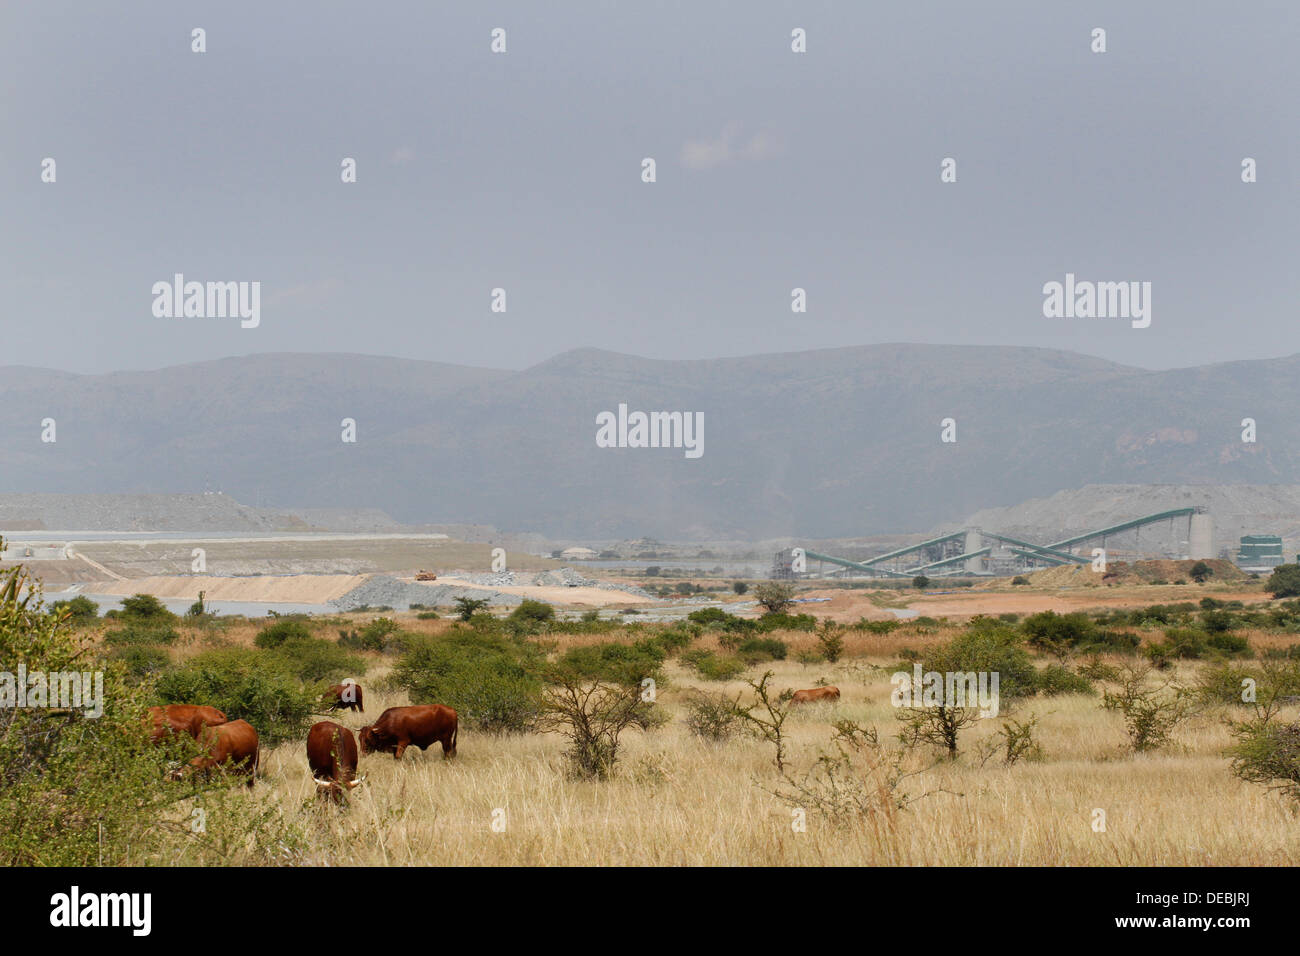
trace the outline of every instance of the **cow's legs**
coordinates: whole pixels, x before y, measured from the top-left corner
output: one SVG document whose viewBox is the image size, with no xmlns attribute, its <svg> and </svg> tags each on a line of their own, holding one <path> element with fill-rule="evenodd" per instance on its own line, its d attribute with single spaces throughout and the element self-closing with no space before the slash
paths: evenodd
<svg viewBox="0 0 1300 956">
<path fill-rule="evenodd" d="M 400 760 L 405 752 L 407 746 L 407 742 L 399 742 L 394 753 L 395 760 Z"/>
</svg>

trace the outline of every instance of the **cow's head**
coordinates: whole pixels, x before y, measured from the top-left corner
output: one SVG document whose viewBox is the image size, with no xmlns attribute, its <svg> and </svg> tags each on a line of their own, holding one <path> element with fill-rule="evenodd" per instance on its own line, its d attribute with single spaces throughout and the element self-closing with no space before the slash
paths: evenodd
<svg viewBox="0 0 1300 956">
<path fill-rule="evenodd" d="M 383 736 L 374 729 L 373 725 L 361 727 L 358 733 L 360 752 L 363 754 L 384 749 L 385 742 Z"/>
</svg>

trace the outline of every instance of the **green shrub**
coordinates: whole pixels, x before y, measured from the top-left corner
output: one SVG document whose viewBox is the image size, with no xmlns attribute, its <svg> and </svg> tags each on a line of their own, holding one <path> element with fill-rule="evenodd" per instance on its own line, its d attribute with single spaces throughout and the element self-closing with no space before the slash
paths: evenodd
<svg viewBox="0 0 1300 956">
<path fill-rule="evenodd" d="M 1264 586 L 1264 590 L 1271 594 L 1273 598 L 1293 597 L 1300 596 L 1300 564 L 1283 564 L 1273 569 Z"/>
<path fill-rule="evenodd" d="M 1010 584 L 1017 586 L 1027 585 L 1030 583 L 1028 578 L 1022 575 L 1017 575 L 1011 579 Z"/>
<path fill-rule="evenodd" d="M 1021 639 L 1017 632 L 986 618 L 974 620 L 969 628 L 945 644 L 931 650 L 922 659 L 923 670 L 944 673 L 955 672 L 995 672 L 999 674 L 999 699 L 1008 703 L 1032 695 L 1038 688 L 1038 673 L 1028 655 L 1020 645 Z"/>
<path fill-rule="evenodd" d="M 211 813 L 206 833 L 195 833 L 175 821 L 189 818 L 188 801 L 195 799 L 215 810 L 225 784 L 217 779 L 208 784 L 193 775 L 178 783 L 167 779 L 168 762 L 191 756 L 194 744 L 185 736 L 160 747 L 149 746 L 141 716 L 150 702 L 147 687 L 133 685 L 121 660 L 100 661 L 88 636 L 69 627 L 61 614 L 47 613 L 38 599 L 19 599 L 19 590 L 29 583 L 22 569 L 0 575 L 0 662 L 23 661 L 30 672 L 102 671 L 102 715 L 89 718 L 82 708 L 0 707 L 0 866 L 80 867 L 142 865 L 185 865 L 197 862 L 271 862 L 251 858 L 257 847 L 279 842 L 289 853 L 297 850 L 289 835 L 274 823 L 240 820 L 236 841 L 223 813 Z"/>
<path fill-rule="evenodd" d="M 1211 633 L 1224 633 L 1232 630 L 1237 623 L 1233 615 L 1225 610 L 1213 609 L 1203 611 L 1200 616 L 1203 629 Z"/>
<path fill-rule="evenodd" d="M 156 596 L 146 594 L 138 594 L 121 600 L 122 608 L 120 616 L 138 621 L 175 623 L 178 619 L 176 615 L 169 611 Z"/>
<path fill-rule="evenodd" d="M 415 616 L 420 620 L 435 620 L 440 619 L 440 615 L 435 611 L 421 611 Z"/>
<path fill-rule="evenodd" d="M 724 627 L 731 623 L 741 619 L 717 607 L 706 607 L 690 612 L 687 616 L 687 620 L 701 625 L 707 628 Z"/>
<path fill-rule="evenodd" d="M 1249 642 L 1245 637 L 1228 633 L 1213 633 L 1208 639 L 1209 646 L 1214 650 L 1229 656 L 1250 656 Z"/>
<path fill-rule="evenodd" d="M 394 668 L 390 684 L 406 691 L 414 704 L 442 704 L 456 709 L 462 725 L 490 733 L 524 732 L 532 729 L 539 715 L 544 687 L 541 678 L 543 662 L 539 651 L 534 647 L 501 635 L 459 630 L 437 637 L 414 637 Z"/>
<path fill-rule="evenodd" d="M 1049 610 L 1027 616 L 1019 626 L 1031 646 L 1053 654 L 1062 654 L 1081 645 L 1092 643 L 1096 636 L 1097 626 L 1084 613 L 1073 613 L 1059 615 L 1054 611 Z"/>
<path fill-rule="evenodd" d="M 1205 702 L 1244 706 L 1249 703 L 1243 696 L 1246 680 L 1255 679 L 1255 675 L 1248 669 L 1238 664 L 1224 662 L 1207 667 L 1200 673 L 1196 688 L 1198 697 Z"/>
<path fill-rule="evenodd" d="M 1209 649 L 1207 636 L 1203 631 L 1187 628 L 1172 628 L 1165 631 L 1165 643 L 1168 657 L 1179 659 L 1198 659 L 1206 655 Z"/>
<path fill-rule="evenodd" d="M 660 646 L 669 654 L 675 653 L 688 647 L 698 635 L 689 631 L 676 628 L 670 628 L 659 635 L 657 639 Z"/>
<path fill-rule="evenodd" d="M 744 662 L 738 658 L 730 655 L 721 655 L 706 649 L 695 649 L 682 654 L 682 661 L 689 666 L 705 680 L 718 681 L 728 681 L 739 677 L 746 669 Z"/>
<path fill-rule="evenodd" d="M 737 710 L 737 702 L 721 694 L 695 691 L 687 699 L 687 715 L 684 721 L 690 732 L 696 736 L 715 742 L 722 742 L 735 736 L 740 732 L 742 719 Z"/>
<path fill-rule="evenodd" d="M 687 616 L 687 620 L 709 630 L 721 630 L 730 635 L 739 635 L 758 631 L 761 623 L 752 619 L 742 618 L 724 611 L 720 608 L 710 607 L 690 612 Z M 729 643 L 736 644 L 738 640 L 733 640 Z"/>
<path fill-rule="evenodd" d="M 400 626 L 395 619 L 384 617 L 379 617 L 374 619 L 361 629 L 360 634 L 365 650 L 383 650 L 390 636 L 400 631 Z"/>
<path fill-rule="evenodd" d="M 818 621 L 814 615 L 808 614 L 791 615 L 784 613 L 770 613 L 764 615 L 755 622 L 758 630 L 762 632 L 770 632 L 774 630 L 793 630 L 807 632 L 815 631 Z"/>
<path fill-rule="evenodd" d="M 1213 633 L 1187 628 L 1173 628 L 1165 630 L 1165 640 L 1163 644 L 1153 644 L 1147 648 L 1148 657 L 1158 664 L 1161 660 L 1182 659 L 1200 659 L 1210 656 L 1245 656 L 1250 654 L 1249 642 L 1243 637 L 1224 632 Z"/>
<path fill-rule="evenodd" d="M 1149 670 L 1143 666 L 1134 666 L 1126 664 L 1121 671 L 1117 689 L 1106 691 L 1103 696 L 1103 708 L 1122 712 L 1126 729 L 1135 751 L 1143 752 L 1163 747 L 1170 743 L 1176 729 L 1193 714 L 1193 693 L 1187 689 L 1176 685 L 1167 679 L 1153 687 L 1148 682 Z"/>
<path fill-rule="evenodd" d="M 129 675 L 137 681 L 163 672 L 170 665 L 170 655 L 161 647 L 145 645 L 129 645 L 114 649 L 109 655 L 109 659 L 121 662 Z"/>
<path fill-rule="evenodd" d="M 479 633 L 500 635 L 511 633 L 516 637 L 520 637 L 518 629 L 508 632 L 503 620 L 486 611 L 477 611 L 472 614 L 467 622 L 471 630 Z"/>
<path fill-rule="evenodd" d="M 788 646 L 783 640 L 772 638 L 755 638 L 747 639 L 740 643 L 737 649 L 738 654 L 746 663 L 750 665 L 769 660 L 784 660 L 788 652 Z"/>
<path fill-rule="evenodd" d="M 1091 681 L 1086 676 L 1071 671 L 1061 665 L 1051 664 L 1039 671 L 1037 678 L 1037 692 L 1045 696 L 1055 696 L 1065 694 L 1095 694 L 1096 692 Z"/>
<path fill-rule="evenodd" d="M 845 643 L 841 633 L 841 627 L 827 618 L 818 625 L 817 635 L 818 645 L 821 656 L 831 663 L 838 662 L 845 649 Z"/>
<path fill-rule="evenodd" d="M 299 615 L 281 617 L 258 633 L 254 639 L 254 643 L 258 648 L 271 649 L 278 647 L 288 640 L 294 639 L 299 640 L 312 638 L 312 633 L 306 622 L 305 616 Z"/>
<path fill-rule="evenodd" d="M 365 673 L 367 666 L 366 660 L 327 640 L 308 636 L 287 639 L 270 653 L 276 658 L 279 668 L 305 682 L 322 682 L 336 683 L 346 677 L 358 677 Z"/>
<path fill-rule="evenodd" d="M 538 629 L 554 620 L 555 616 L 555 609 L 553 605 L 544 602 L 528 599 L 524 599 L 508 616 L 508 620 L 525 624 Z"/>
<path fill-rule="evenodd" d="M 1232 732 L 1236 742 L 1229 751 L 1232 757 L 1232 772 L 1241 779 L 1262 785 L 1280 792 L 1295 804 L 1300 804 L 1300 722 L 1290 723 L 1257 719 L 1234 725 Z"/>
<path fill-rule="evenodd" d="M 1128 623 L 1138 626 L 1186 624 L 1191 623 L 1191 614 L 1197 609 L 1197 605 L 1190 602 L 1167 605 L 1152 605 L 1145 608 L 1132 610 L 1128 615 Z"/>
<path fill-rule="evenodd" d="M 1114 666 L 1103 661 L 1095 652 L 1076 668 L 1078 673 L 1091 681 L 1117 681 L 1120 677 L 1120 671 Z"/>
<path fill-rule="evenodd" d="M 263 745 L 303 737 L 319 704 L 322 686 L 308 686 L 286 671 L 275 654 L 247 648 L 219 648 L 203 652 L 162 674 L 157 685 L 158 702 L 204 704 L 223 710 L 231 720 L 242 719 L 254 726 Z"/>
<path fill-rule="evenodd" d="M 622 684 L 638 684 L 648 677 L 662 683 L 661 668 L 667 654 L 657 640 L 648 638 L 632 644 L 610 642 L 574 647 L 561 656 L 556 665 L 558 669 L 584 680 L 596 680 Z"/>
<path fill-rule="evenodd" d="M 1141 636 L 1131 632 L 1103 629 L 1095 632 L 1090 640 L 1076 649 L 1086 653 L 1110 653 L 1131 656 L 1136 652 L 1141 643 Z"/>
<path fill-rule="evenodd" d="M 51 607 L 51 611 L 57 615 L 67 615 L 67 623 L 71 626 L 77 627 L 96 622 L 99 616 L 99 606 L 91 599 L 83 595 L 79 595 L 69 600 L 55 601 Z"/>
<path fill-rule="evenodd" d="M 410 635 L 402 630 L 398 622 L 390 618 L 381 617 L 372 620 L 358 631 L 340 630 L 337 643 L 340 647 L 348 649 L 392 653 L 400 653 L 405 647 Z"/>
<path fill-rule="evenodd" d="M 106 645 L 112 647 L 156 645 L 171 645 L 179 639 L 179 633 L 167 622 L 139 621 L 128 619 L 129 623 L 122 627 L 105 632 L 104 639 Z"/>
</svg>

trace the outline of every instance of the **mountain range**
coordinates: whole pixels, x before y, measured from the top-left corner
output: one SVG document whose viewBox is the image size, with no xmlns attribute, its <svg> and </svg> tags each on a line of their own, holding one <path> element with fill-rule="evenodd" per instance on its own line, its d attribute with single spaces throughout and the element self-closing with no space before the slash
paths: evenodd
<svg viewBox="0 0 1300 956">
<path fill-rule="evenodd" d="M 0 492 L 128 494 L 222 493 L 263 508 L 379 509 L 406 524 L 478 523 L 558 538 L 753 539 L 784 536 L 827 538 L 925 530 L 976 512 L 1093 483 L 1290 484 L 1300 481 L 1300 356 L 1154 371 L 1049 349 L 896 344 L 700 360 L 654 360 L 591 349 L 569 351 L 522 371 L 465 367 L 411 359 L 339 354 L 260 354 L 147 371 L 86 375 L 17 366 L 0 366 Z M 597 447 L 597 415 L 631 409 L 703 414 L 703 454 L 691 459 L 679 448 Z M 1242 441 L 1245 418 L 1256 421 L 1256 442 Z M 356 442 L 343 442 L 344 419 L 355 420 Z"/>
</svg>

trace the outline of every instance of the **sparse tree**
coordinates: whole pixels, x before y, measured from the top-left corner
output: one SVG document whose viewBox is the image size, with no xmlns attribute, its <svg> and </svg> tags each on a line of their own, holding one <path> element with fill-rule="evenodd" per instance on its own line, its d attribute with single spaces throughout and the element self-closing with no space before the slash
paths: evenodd
<svg viewBox="0 0 1300 956">
<path fill-rule="evenodd" d="M 1251 721 L 1234 724 L 1231 731 L 1237 742 L 1230 748 L 1232 773 L 1241 779 L 1280 791 L 1293 802 L 1300 804 L 1300 722 L 1284 724 L 1258 718 Z"/>
<path fill-rule="evenodd" d="M 739 713 L 739 696 L 734 700 L 722 694 L 697 691 L 692 693 L 687 702 L 687 716 L 685 722 L 689 730 L 697 736 L 716 742 L 724 741 L 735 735 L 739 729 L 742 719 Z"/>
<path fill-rule="evenodd" d="M 899 734 L 899 741 L 909 748 L 924 743 L 944 751 L 948 759 L 955 759 L 958 754 L 958 740 L 962 731 L 980 719 L 979 707 L 957 706 L 944 702 L 937 705 L 905 707 L 898 712 L 897 717 L 904 725 Z"/>
<path fill-rule="evenodd" d="M 759 699 L 747 707 L 737 707 L 737 713 L 760 737 L 773 745 L 775 749 L 775 762 L 778 772 L 785 774 L 785 736 L 782 728 L 788 716 L 794 692 L 788 688 L 774 695 L 769 685 L 773 675 L 773 671 L 767 671 L 758 682 L 746 680 Z"/>
<path fill-rule="evenodd" d="M 1192 580 L 1199 584 L 1202 583 L 1213 575 L 1213 569 L 1204 561 L 1197 561 L 1190 569 L 1188 573 Z"/>
<path fill-rule="evenodd" d="M 454 599 L 454 604 L 459 620 L 469 622 L 475 613 L 487 607 L 489 603 L 487 599 L 475 599 L 463 597 Z"/>
<path fill-rule="evenodd" d="M 570 671 L 562 670 L 553 675 L 553 685 L 544 693 L 538 729 L 558 733 L 571 741 L 567 756 L 574 776 L 604 780 L 612 775 L 617 762 L 621 735 L 627 728 L 636 726 L 645 731 L 655 724 L 652 705 L 642 700 L 639 685 L 588 679 Z"/>
<path fill-rule="evenodd" d="M 787 582 L 773 581 L 763 583 L 756 586 L 753 591 L 755 598 L 768 614 L 781 614 L 792 605 L 795 592 L 794 586 Z"/>
<path fill-rule="evenodd" d="M 984 744 L 981 750 L 981 767 L 995 754 L 1001 755 L 1003 766 L 1013 766 L 1020 758 L 1040 759 L 1042 754 L 1042 748 L 1035 735 L 1040 719 L 1037 715 L 1030 714 L 1023 722 L 1012 717 L 1005 720 L 995 735 Z"/>
<path fill-rule="evenodd" d="M 1117 710 L 1123 714 L 1126 729 L 1135 751 L 1142 752 L 1157 749 L 1168 744 L 1178 726 L 1192 715 L 1192 692 L 1175 684 L 1172 678 L 1167 678 L 1154 686 L 1148 686 L 1148 680 L 1153 668 L 1145 664 L 1126 664 L 1121 667 L 1117 690 L 1104 692 L 1103 707 L 1108 710 Z"/>
<path fill-rule="evenodd" d="M 840 625 L 828 619 L 824 619 L 817 625 L 817 641 L 822 654 L 829 663 L 836 663 L 842 655 L 845 647 Z"/>
</svg>

